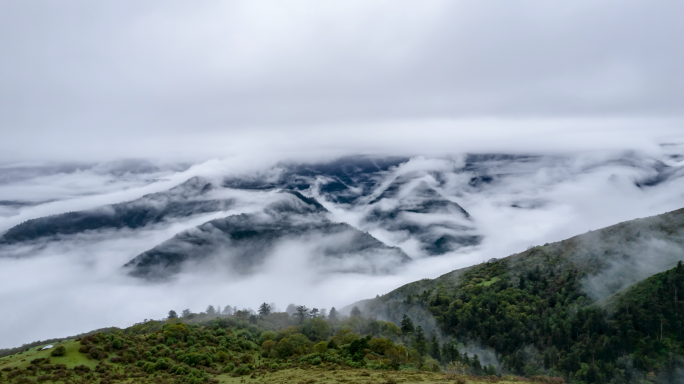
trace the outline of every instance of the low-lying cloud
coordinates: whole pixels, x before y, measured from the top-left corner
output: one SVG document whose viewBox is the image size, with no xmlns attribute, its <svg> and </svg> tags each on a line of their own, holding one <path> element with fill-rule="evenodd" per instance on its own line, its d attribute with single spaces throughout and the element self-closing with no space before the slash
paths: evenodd
<svg viewBox="0 0 684 384">
<path fill-rule="evenodd" d="M 284 308 L 291 301 L 321 308 L 341 307 L 360 299 L 370 298 L 421 278 L 433 278 L 450 271 L 495 257 L 499 258 L 525 249 L 529 246 L 560 240 L 622 221 L 648 216 L 680 208 L 684 205 L 682 159 L 675 155 L 678 148 L 669 146 L 656 156 L 639 152 L 615 152 L 608 156 L 585 153 L 515 157 L 507 156 L 475 157 L 457 154 L 449 158 L 416 157 L 398 167 L 377 173 L 380 188 L 387 186 L 399 175 L 409 175 L 435 188 L 442 196 L 459 204 L 471 215 L 472 231 L 483 237 L 481 243 L 430 257 L 410 234 L 393 232 L 364 219 L 369 209 L 368 205 L 349 206 L 329 201 L 314 187 L 303 192 L 318 199 L 331 212 L 327 214 L 331 221 L 349 223 L 391 246 L 401 246 L 414 260 L 390 273 L 369 274 L 350 271 L 339 273 L 347 265 L 332 265 L 313 258 L 320 250 L 320 238 L 291 239 L 278 242 L 259 267 L 247 275 L 231 273 L 224 268 L 185 269 L 170 281 L 152 282 L 128 276 L 121 267 L 134 257 L 186 230 L 213 219 L 235 214 L 261 211 L 271 192 L 225 189 L 217 189 L 215 197 L 232 198 L 238 202 L 225 211 L 172 219 L 139 229 L 106 229 L 66 236 L 59 241 L 39 241 L 17 248 L 4 248 L 0 263 L 0 301 L 3 306 L 1 347 L 8 347 L 35 340 L 68 335 L 106 326 L 127 326 L 146 318 L 161 318 L 171 309 L 201 311 L 209 304 L 253 309 L 261 302 L 273 302 Z M 227 159 L 207 162 L 166 174 L 164 180 L 145 183 L 117 194 L 110 187 L 94 188 L 103 180 L 88 173 L 64 175 L 89 186 L 82 191 L 102 191 L 98 194 L 75 193 L 66 200 L 73 207 L 119 202 L 124 198 L 131 200 L 151 191 L 163 191 L 194 176 L 203 175 L 219 184 L 226 176 L 257 175 L 271 168 L 267 165 L 253 165 L 251 171 Z M 18 208 L 16 215 L 1 218 L 0 226 L 5 229 L 17 224 L 16 216 L 29 218 L 44 212 L 58 213 L 54 202 Z M 659 164 L 665 164 L 670 176 L 651 186 L 638 185 L 664 170 Z M 439 214 L 427 213 L 424 220 L 442 220 Z"/>
</svg>

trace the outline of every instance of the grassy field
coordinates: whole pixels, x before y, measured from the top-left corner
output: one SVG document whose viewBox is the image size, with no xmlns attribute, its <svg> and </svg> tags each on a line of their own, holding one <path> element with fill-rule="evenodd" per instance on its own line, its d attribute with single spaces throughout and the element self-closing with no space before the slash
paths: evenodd
<svg viewBox="0 0 684 384">
<path fill-rule="evenodd" d="M 64 364 L 70 369 L 78 365 L 85 365 L 94 368 L 97 364 L 97 360 L 88 359 L 86 355 L 78 352 L 80 345 L 77 341 L 67 341 L 67 342 L 51 344 L 56 347 L 60 345 L 65 347 L 66 351 L 65 356 L 57 357 L 49 356 L 53 349 L 49 349 L 41 351 L 42 346 L 32 348 L 28 351 L 18 354 L 11 355 L 0 358 L 0 369 L 7 368 L 26 368 L 32 360 L 39 358 L 50 358 L 51 364 Z"/>
<path fill-rule="evenodd" d="M 224 383 L 238 384 L 242 383 L 295 384 L 324 384 L 347 383 L 370 383 L 382 384 L 403 383 L 407 384 L 420 383 L 447 383 L 452 384 L 457 383 L 460 378 L 462 383 L 475 384 L 494 383 L 509 384 L 516 383 L 524 379 L 512 377 L 508 378 L 502 378 L 492 377 L 491 379 L 479 377 L 471 377 L 428 372 L 412 371 L 372 371 L 361 369 L 331 369 L 331 367 L 318 367 L 306 369 L 293 368 L 265 374 L 239 377 L 231 377 L 227 375 L 220 375 L 215 378 Z"/>
<path fill-rule="evenodd" d="M 482 283 L 476 284 L 482 286 L 487 287 L 500 280 L 500 277 L 496 276 L 494 278 L 493 276 L 490 280 L 481 282 Z"/>
</svg>

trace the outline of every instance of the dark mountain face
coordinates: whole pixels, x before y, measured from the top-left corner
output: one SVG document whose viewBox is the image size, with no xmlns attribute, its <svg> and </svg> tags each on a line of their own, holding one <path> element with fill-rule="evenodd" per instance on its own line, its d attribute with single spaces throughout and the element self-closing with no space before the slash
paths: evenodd
<svg viewBox="0 0 684 384">
<path fill-rule="evenodd" d="M 271 204 L 261 213 L 235 215 L 211 221 L 177 235 L 156 247 L 138 256 L 126 264 L 130 275 L 150 279 L 164 279 L 180 272 L 186 267 L 206 267 L 223 268 L 242 275 L 253 273 L 264 264 L 281 241 L 296 241 L 308 244 L 306 248 L 312 255 L 311 264 L 320 266 L 328 272 L 387 273 L 411 259 L 399 249 L 387 246 L 370 235 L 360 231 L 347 224 L 330 222 L 325 215 L 326 211 L 315 199 L 307 198 L 296 192 L 286 192 L 281 195 L 282 199 Z"/>
<path fill-rule="evenodd" d="M 378 159 L 362 157 L 347 157 L 330 163 L 287 166 L 283 165 L 277 171 L 250 178 L 232 178 L 224 180 L 224 186 L 232 188 L 255 189 L 289 188 L 316 194 L 327 201 L 350 209 L 364 211 L 362 230 L 382 229 L 395 234 L 398 238 L 415 239 L 420 243 L 421 251 L 427 255 L 441 255 L 466 246 L 475 246 L 481 242 L 482 236 L 476 233 L 475 224 L 468 212 L 457 203 L 446 198 L 424 181 L 426 177 L 440 185 L 444 183 L 444 175 L 439 172 L 409 172 L 393 176 L 397 166 L 407 163 L 408 158 L 394 158 Z M 486 162 L 512 160 L 504 156 L 469 156 L 468 168 L 483 167 Z M 388 177 L 391 182 L 386 184 Z"/>
<path fill-rule="evenodd" d="M 224 187 L 240 189 L 288 189 L 302 191 L 314 188 L 329 201 L 342 204 L 354 204 L 361 198 L 370 194 L 379 184 L 382 180 L 381 174 L 409 160 L 410 159 L 401 157 L 376 158 L 360 157 L 346 157 L 329 163 L 282 165 L 265 174 L 250 177 L 226 178 L 223 183 Z"/>
<path fill-rule="evenodd" d="M 454 250 L 464 246 L 471 246 L 479 244 L 482 237 L 472 233 L 473 228 L 470 216 L 461 206 L 454 202 L 445 198 L 432 188 L 424 181 L 415 182 L 415 175 L 405 175 L 396 178 L 381 194 L 368 204 L 371 208 L 365 218 L 368 223 L 374 223 L 391 232 L 405 232 L 419 240 L 424 251 L 429 255 L 440 255 Z"/>
<path fill-rule="evenodd" d="M 137 229 L 172 218 L 183 218 L 198 214 L 228 210 L 234 203 L 233 199 L 217 199 L 207 198 L 209 192 L 214 189 L 213 185 L 207 180 L 195 177 L 178 186 L 167 191 L 148 195 L 134 201 L 106 206 L 84 211 L 72 212 L 30 220 L 14 227 L 7 231 L 0 239 L 0 244 L 11 244 L 42 239 L 57 239 L 65 235 L 71 235 L 87 231 L 124 228 Z"/>
</svg>

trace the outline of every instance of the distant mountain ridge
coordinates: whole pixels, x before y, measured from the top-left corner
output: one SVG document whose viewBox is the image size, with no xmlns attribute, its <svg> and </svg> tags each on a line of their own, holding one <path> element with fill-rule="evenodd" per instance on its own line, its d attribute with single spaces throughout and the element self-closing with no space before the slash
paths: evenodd
<svg viewBox="0 0 684 384">
<path fill-rule="evenodd" d="M 23 242 L 45 239 L 57 239 L 61 236 L 71 235 L 86 231 L 123 228 L 137 229 L 172 218 L 186 217 L 198 214 L 228 210 L 234 203 L 234 199 L 204 199 L 203 197 L 214 188 L 210 181 L 200 177 L 194 177 L 167 191 L 147 195 L 135 200 L 82 211 L 65 213 L 29 220 L 10 229 L 0 237 L 0 244 L 15 244 Z"/>
<path fill-rule="evenodd" d="M 325 215 L 328 211 L 314 199 L 305 197 L 298 192 L 281 191 L 281 200 L 273 202 L 260 213 L 234 215 L 210 221 L 195 228 L 178 234 L 171 239 L 136 257 L 125 265 L 130 275 L 152 279 L 163 279 L 179 273 L 184 263 L 202 264 L 219 261 L 224 266 L 229 265 L 231 270 L 244 275 L 249 274 L 264 263 L 278 242 L 305 237 L 320 244 L 317 254 L 329 263 L 333 261 L 360 257 L 362 262 L 356 262 L 350 266 L 348 261 L 339 269 L 331 269 L 338 272 L 387 273 L 410 259 L 404 252 L 397 248 L 387 246 L 370 235 L 360 231 L 345 223 L 333 223 Z M 319 259 L 312 262 L 324 262 Z"/>
<path fill-rule="evenodd" d="M 169 190 L 143 196 L 134 200 L 76 212 L 70 212 L 29 220 L 6 231 L 0 238 L 0 247 L 55 241 L 70 241 L 70 236 L 124 229 L 136 231 L 152 229 L 158 224 L 185 221 L 203 214 L 226 215 L 223 219 L 212 219 L 192 230 L 183 232 L 139 255 L 132 255 L 128 267 L 131 275 L 146 278 L 167 278 L 180 272 L 185 267 L 218 252 L 218 248 L 234 247 L 223 254 L 236 253 L 231 263 L 235 272 L 247 273 L 251 268 L 248 259 L 256 263 L 281 242 L 308 234 L 317 234 L 324 237 L 344 235 L 364 246 L 349 246 L 347 251 L 320 250 L 322 257 L 354 253 L 358 256 L 353 268 L 331 269 L 337 271 L 359 271 L 363 273 L 386 273 L 411 259 L 402 249 L 384 244 L 367 233 L 375 229 L 387 231 L 400 242 L 413 239 L 420 245 L 419 251 L 425 255 L 439 255 L 465 247 L 478 245 L 483 237 L 477 233 L 475 221 L 464 208 L 438 191 L 432 176 L 424 172 L 396 172 L 411 159 L 398 157 L 348 157 L 327 163 L 309 164 L 281 164 L 274 168 L 253 174 L 212 179 L 194 177 Z M 362 212 L 361 219 L 354 225 L 337 222 L 317 199 L 343 210 Z M 237 232 L 258 232 L 265 237 L 256 242 L 220 240 L 219 236 L 207 237 L 209 232 L 217 234 L 223 225 L 223 236 L 230 238 Z M 297 201 L 314 211 L 298 212 L 276 206 Z M 388 263 L 381 265 L 370 261 L 372 251 Z M 279 203 L 270 201 L 267 195 L 284 191 Z M 248 247 L 254 247 L 254 257 L 246 258 L 236 254 L 250 254 Z M 368 263 L 364 268 L 360 263 L 365 257 Z M 307 223 L 298 222 L 308 215 Z M 288 195 L 296 199 L 286 203 Z M 177 246 L 184 250 L 171 249 Z"/>
</svg>

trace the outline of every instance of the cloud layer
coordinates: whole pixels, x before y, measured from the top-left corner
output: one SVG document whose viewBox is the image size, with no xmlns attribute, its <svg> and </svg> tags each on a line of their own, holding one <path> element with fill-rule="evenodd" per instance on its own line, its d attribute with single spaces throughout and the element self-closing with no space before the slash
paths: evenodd
<svg viewBox="0 0 684 384">
<path fill-rule="evenodd" d="M 72 1 L 58 5 L 5 1 L 0 6 L 0 48 L 5 59 L 0 63 L 0 126 L 3 132 L 0 161 L 112 159 L 124 156 L 203 159 L 264 151 L 349 151 L 386 152 L 413 150 L 415 154 L 453 150 L 474 151 L 495 147 L 507 150 L 617 145 L 612 141 L 640 143 L 642 138 L 661 138 L 680 129 L 684 99 L 684 55 L 679 48 L 684 31 L 678 17 L 684 10 L 679 2 L 615 1 L 578 1 L 571 4 L 548 4 L 543 1 L 479 3 L 460 1 L 403 2 L 377 1 L 314 2 L 240 1 L 163 2 L 153 0 L 133 3 Z"/>
<path fill-rule="evenodd" d="M 140 229 L 103 229 L 66 237 L 57 242 L 34 242 L 0 256 L 0 299 L 6 310 L 0 320 L 0 328 L 13 330 L 2 338 L 5 347 L 40 339 L 77 333 L 104 326 L 125 326 L 146 318 L 161 318 L 169 309 L 202 311 L 209 304 L 255 308 L 260 302 L 274 302 L 282 308 L 293 301 L 321 308 L 341 307 L 354 301 L 384 293 L 411 281 L 432 277 L 494 257 L 500 258 L 531 246 L 559 240 L 618 222 L 674 210 L 684 205 L 682 147 L 664 146 L 657 157 L 638 152 L 616 152 L 611 154 L 579 153 L 569 156 L 485 156 L 461 155 L 448 158 L 416 157 L 400 165 L 377 173 L 379 192 L 395 180 L 411 176 L 414 184 L 429 183 L 444 197 L 457 202 L 471 214 L 473 231 L 482 236 L 482 243 L 458 249 L 440 256 L 428 256 L 408 233 L 397 233 L 364 219 L 374 205 L 337 203 L 320 194 L 321 184 L 313 184 L 305 193 L 321 200 L 333 222 L 345 222 L 364 230 L 389 245 L 402 247 L 415 261 L 388 274 L 340 273 L 329 265 L 312 263 L 320 238 L 291 238 L 276 244 L 261 266 L 248 275 L 225 273 L 224 268 L 186 270 L 167 282 L 151 282 L 127 276 L 121 267 L 133 258 L 181 232 L 218 218 L 244 212 L 257 212 L 264 208 L 263 199 L 270 193 L 235 190 L 216 190 L 217 196 L 236 199 L 225 211 L 195 215 L 184 218 L 174 217 Z M 271 167 L 263 167 L 249 172 L 227 160 L 202 163 L 166 176 L 177 184 L 199 173 L 219 182 L 231 178 L 274 174 Z M 103 187 L 95 200 L 92 195 L 77 194 L 61 203 L 71 206 L 120 202 L 121 197 Z M 141 196 L 154 187 L 164 191 L 175 184 L 170 181 L 155 181 L 127 190 L 129 200 Z M 86 172 L 60 175 L 65 179 L 80 180 L 86 191 L 102 181 L 99 177 Z M 53 202 L 17 208 L 16 216 L 31 217 L 42 205 L 55 207 Z M 5 229 L 17 220 L 10 216 L 0 222 Z M 428 214 L 426 220 L 442 221 L 439 215 Z M 401 202 L 403 190 L 399 189 L 394 203 Z"/>
</svg>

